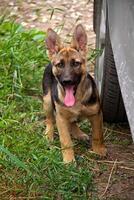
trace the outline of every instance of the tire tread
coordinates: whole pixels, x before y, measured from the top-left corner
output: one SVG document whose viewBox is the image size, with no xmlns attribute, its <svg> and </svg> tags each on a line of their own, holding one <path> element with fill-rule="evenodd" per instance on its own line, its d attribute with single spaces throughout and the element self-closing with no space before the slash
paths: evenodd
<svg viewBox="0 0 134 200">
<path fill-rule="evenodd" d="M 109 29 L 107 19 L 106 20 L 106 29 L 105 48 L 104 62 L 103 75 L 102 87 L 101 96 L 102 107 L 103 113 L 104 121 L 111 122 L 126 122 L 127 120 L 126 112 L 125 109 L 119 84 L 118 77 L 117 73 L 114 59 L 113 52 L 109 35 Z M 94 30 L 96 34 L 96 41 L 100 40 L 99 39 L 99 35 L 101 14 L 102 0 L 94 0 L 94 11 L 93 24 Z M 97 74 L 95 74 L 96 80 L 98 78 L 97 75 Z M 94 72 L 97 73 L 97 70 Z M 98 63 L 96 60 L 96 64 Z"/>
</svg>

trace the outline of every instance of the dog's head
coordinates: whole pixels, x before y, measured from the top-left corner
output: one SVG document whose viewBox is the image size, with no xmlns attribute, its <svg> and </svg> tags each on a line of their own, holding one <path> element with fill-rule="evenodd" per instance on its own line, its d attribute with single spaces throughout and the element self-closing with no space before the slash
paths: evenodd
<svg viewBox="0 0 134 200">
<path fill-rule="evenodd" d="M 76 26 L 73 36 L 72 42 L 70 46 L 71 47 L 63 47 L 61 44 L 60 39 L 56 32 L 55 33 L 52 29 L 48 29 L 48 35 L 46 41 L 47 48 L 49 52 L 49 56 L 51 60 L 52 66 L 52 71 L 54 75 L 60 84 L 61 84 L 65 91 L 65 97 L 64 101 L 65 105 L 70 106 L 74 104 L 75 100 L 74 96 L 78 85 L 80 82 L 82 77 L 86 72 L 86 52 L 87 36 L 84 29 L 82 25 L 81 24 Z"/>
</svg>

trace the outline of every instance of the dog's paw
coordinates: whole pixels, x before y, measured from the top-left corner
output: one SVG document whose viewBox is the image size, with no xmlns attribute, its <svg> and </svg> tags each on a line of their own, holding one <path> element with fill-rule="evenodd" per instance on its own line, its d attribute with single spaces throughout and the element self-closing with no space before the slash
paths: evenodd
<svg viewBox="0 0 134 200">
<path fill-rule="evenodd" d="M 75 163 L 75 159 L 74 152 L 72 148 L 70 148 L 62 150 L 63 156 L 63 162 L 66 164 L 71 163 Z"/>
<path fill-rule="evenodd" d="M 97 154 L 103 157 L 105 157 L 107 153 L 107 150 L 105 146 L 103 145 L 98 145 L 93 147 L 93 151 Z"/>
<path fill-rule="evenodd" d="M 64 158 L 63 160 L 64 164 L 69 164 L 73 163 L 76 164 L 76 162 L 75 158 L 68 159 Z"/>
<path fill-rule="evenodd" d="M 80 131 L 76 134 L 77 133 L 73 134 L 72 133 L 73 138 L 79 140 L 85 141 L 89 141 L 89 136 L 83 132 L 81 131 Z"/>
<path fill-rule="evenodd" d="M 54 140 L 54 136 L 53 132 L 46 131 L 45 130 L 43 134 L 44 138 L 46 138 L 48 141 L 53 142 Z"/>
<path fill-rule="evenodd" d="M 78 137 L 79 140 L 88 141 L 89 141 L 89 136 L 87 134 L 83 133 Z"/>
</svg>

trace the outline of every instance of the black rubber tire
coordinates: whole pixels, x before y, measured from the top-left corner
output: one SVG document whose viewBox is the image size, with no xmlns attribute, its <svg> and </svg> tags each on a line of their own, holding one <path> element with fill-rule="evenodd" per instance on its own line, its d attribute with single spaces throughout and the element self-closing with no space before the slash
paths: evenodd
<svg viewBox="0 0 134 200">
<path fill-rule="evenodd" d="M 114 58 L 110 40 L 109 35 L 108 27 L 107 26 L 106 31 L 105 48 L 104 65 L 103 78 L 102 87 L 102 91 L 101 96 L 103 112 L 104 120 L 108 122 L 125 122 L 127 121 L 126 112 L 125 110 L 123 101 L 119 84 L 117 72 L 116 70 Z"/>
<path fill-rule="evenodd" d="M 115 64 L 112 47 L 111 44 L 109 34 L 108 20 L 106 18 L 106 26 L 105 45 L 104 65 L 103 72 L 103 76 L 101 92 L 101 100 L 103 113 L 104 121 L 109 122 L 126 122 L 127 120 L 126 112 L 125 110 L 123 101 L 119 84 L 118 77 Z M 95 27 L 96 33 L 96 37 L 98 41 L 99 33 L 99 29 L 100 23 L 101 11 L 99 11 L 97 17 L 96 15 L 96 19 L 98 22 L 96 21 L 96 29 Z M 98 6 L 101 10 L 101 5 Z M 97 1 L 96 1 L 97 3 L 99 2 Z M 97 6 L 93 6 L 96 7 L 98 7 Z"/>
</svg>

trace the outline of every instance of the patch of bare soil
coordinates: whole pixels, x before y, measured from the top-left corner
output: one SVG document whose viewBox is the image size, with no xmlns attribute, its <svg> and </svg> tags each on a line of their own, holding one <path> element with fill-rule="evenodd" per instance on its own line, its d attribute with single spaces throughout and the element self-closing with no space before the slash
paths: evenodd
<svg viewBox="0 0 134 200">
<path fill-rule="evenodd" d="M 37 0 L 39 1 L 33 0 L 10 0 L 12 1 L 6 0 L 0 0 L 0 9 L 1 13 L 6 13 L 24 26 L 28 28 L 38 28 L 44 31 L 51 27 L 59 32 L 62 38 L 66 38 L 66 36 L 71 36 L 73 30 L 76 23 L 82 23 L 84 26 L 87 32 L 88 36 L 88 44 L 92 47 L 94 47 L 95 39 L 95 35 L 93 31 L 92 19 L 93 15 L 93 0 L 73 0 L 69 1 L 65 0 L 55 0 L 57 1 L 51 0 Z"/>
<path fill-rule="evenodd" d="M 98 191 L 97 192 L 99 196 L 100 199 L 117 200 L 133 200 L 134 198 L 134 144 L 132 144 L 131 134 L 125 132 L 115 131 L 115 133 L 113 129 L 111 136 L 112 137 L 114 136 L 114 140 L 113 138 L 109 138 L 106 142 L 107 147 L 108 151 L 108 155 L 106 159 L 104 160 L 98 160 L 97 163 L 101 169 L 98 173 L 96 173 L 95 181 L 98 187 Z"/>
<path fill-rule="evenodd" d="M 82 142 L 82 145 L 80 141 L 75 147 L 76 151 L 76 155 L 81 155 L 81 157 L 88 161 L 89 169 L 90 167 L 93 171 L 95 175 L 94 180 L 96 187 L 96 193 L 99 200 L 133 200 L 134 198 L 134 146 L 129 128 L 127 124 L 117 125 L 111 125 L 105 124 L 104 130 L 104 134 L 105 144 L 107 148 L 107 155 L 105 158 L 101 158 L 96 155 L 91 151 L 89 151 L 89 143 Z M 90 142 L 92 138 L 90 134 Z M 90 149 L 91 147 L 91 142 L 90 144 Z"/>
</svg>

